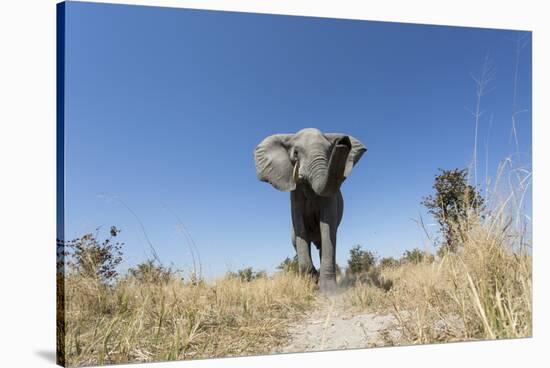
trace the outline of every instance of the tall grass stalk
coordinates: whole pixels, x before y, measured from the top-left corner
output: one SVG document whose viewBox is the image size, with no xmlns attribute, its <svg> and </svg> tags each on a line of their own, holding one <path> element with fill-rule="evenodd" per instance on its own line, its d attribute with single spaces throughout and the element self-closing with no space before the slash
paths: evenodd
<svg viewBox="0 0 550 368">
<path fill-rule="evenodd" d="M 474 186 L 478 185 L 477 169 L 478 134 L 482 114 L 481 105 L 482 97 L 490 91 L 489 88 L 490 83 L 494 80 L 496 71 L 488 54 L 487 54 L 484 61 L 479 77 L 477 77 L 472 74 L 470 76 L 474 82 L 476 90 L 475 94 L 476 98 L 475 109 L 471 113 L 474 119 L 474 141 L 472 163 L 471 165 L 474 173 Z M 470 183 L 470 177 L 469 175 L 468 182 Z"/>
</svg>

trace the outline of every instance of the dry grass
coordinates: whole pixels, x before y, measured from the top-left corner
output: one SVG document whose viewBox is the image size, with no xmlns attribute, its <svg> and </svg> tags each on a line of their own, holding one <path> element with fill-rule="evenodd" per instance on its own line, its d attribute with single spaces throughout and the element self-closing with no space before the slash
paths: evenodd
<svg viewBox="0 0 550 368">
<path fill-rule="evenodd" d="M 267 353 L 285 341 L 287 324 L 311 307 L 314 300 L 314 286 L 311 280 L 288 274 L 278 274 L 271 278 L 261 278 L 247 283 L 235 278 L 224 278 L 210 284 L 192 285 L 177 279 L 172 279 L 165 283 L 142 282 L 128 276 L 112 286 L 105 286 L 95 280 L 73 275 L 66 278 L 66 305 L 65 309 L 66 333 L 65 345 L 67 365 L 72 366 L 132 362 L 140 362 L 243 355 Z"/>
<path fill-rule="evenodd" d="M 402 341 L 396 342 L 401 344 L 527 337 L 532 334 L 532 301 L 531 254 L 525 247 L 518 247 L 525 237 L 524 230 L 515 231 L 510 217 L 501 209 L 487 215 L 485 219 L 472 225 L 459 251 L 455 254 L 447 254 L 431 263 L 407 264 L 382 270 L 382 277 L 393 281 L 393 288 L 387 293 L 373 286 L 361 285 L 351 291 L 349 301 L 352 305 L 363 310 L 387 311 L 393 313 L 402 332 Z"/>
</svg>

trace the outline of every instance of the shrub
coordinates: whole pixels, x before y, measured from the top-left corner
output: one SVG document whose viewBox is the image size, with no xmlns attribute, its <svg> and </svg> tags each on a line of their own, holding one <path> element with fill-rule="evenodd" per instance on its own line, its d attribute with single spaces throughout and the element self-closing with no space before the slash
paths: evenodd
<svg viewBox="0 0 550 368">
<path fill-rule="evenodd" d="M 363 250 L 360 245 L 355 245 L 350 251 L 350 257 L 348 261 L 348 265 L 347 272 L 353 274 L 357 274 L 367 272 L 376 265 L 376 255 L 372 252 L 367 250 Z"/>
<path fill-rule="evenodd" d="M 385 291 L 390 290 L 392 285 L 391 281 L 383 278 L 380 272 L 380 267 L 376 265 L 377 258 L 374 252 L 362 249 L 360 245 L 355 245 L 350 251 L 350 257 L 348 260 L 348 266 L 344 277 L 341 282 L 341 286 L 353 286 L 357 284 L 374 286 Z"/>
<path fill-rule="evenodd" d="M 114 242 L 113 240 L 121 231 L 112 225 L 109 232 L 110 236 L 101 242 L 97 239 L 97 236 L 90 233 L 65 243 L 64 244 L 65 255 L 67 256 L 67 265 L 69 269 L 85 277 L 96 279 L 104 283 L 109 283 L 118 275 L 116 269 L 118 265 L 122 262 L 122 247 L 125 243 Z"/>
<path fill-rule="evenodd" d="M 169 267 L 166 267 L 160 264 L 155 264 L 154 260 L 149 259 L 145 261 L 128 270 L 128 275 L 143 283 L 147 282 L 152 283 L 166 283 L 172 279 L 175 276 L 176 272 Z"/>
<path fill-rule="evenodd" d="M 299 270 L 299 267 L 298 258 L 296 254 L 293 258 L 286 257 L 277 267 L 277 269 L 282 271 L 288 273 L 298 274 Z"/>
<path fill-rule="evenodd" d="M 467 169 L 458 169 L 448 170 L 438 169 L 441 173 L 435 176 L 435 181 L 433 187 L 436 193 L 423 198 L 421 204 L 425 206 L 437 222 L 439 226 L 439 230 L 443 237 L 440 250 L 442 254 L 447 251 L 455 252 L 460 244 L 464 243 L 466 234 L 470 229 L 472 225 L 481 216 L 480 214 L 484 207 L 484 201 L 477 189 L 467 183 Z"/>
<path fill-rule="evenodd" d="M 246 268 L 238 270 L 237 272 L 233 272 L 231 271 L 227 273 L 227 277 L 230 278 L 236 278 L 242 281 L 243 282 L 250 282 L 256 280 L 256 279 L 267 278 L 267 274 L 266 272 L 262 270 L 258 271 L 254 271 L 252 267 L 246 267 Z"/>
<path fill-rule="evenodd" d="M 379 266 L 382 268 L 391 268 L 399 266 L 399 261 L 396 259 L 392 257 L 382 257 L 379 262 Z"/>
<path fill-rule="evenodd" d="M 417 248 L 415 248 L 411 250 L 406 250 L 403 254 L 402 259 L 401 257 L 401 262 L 416 264 L 421 263 L 425 261 L 428 263 L 430 263 L 434 261 L 434 256 Z"/>
</svg>

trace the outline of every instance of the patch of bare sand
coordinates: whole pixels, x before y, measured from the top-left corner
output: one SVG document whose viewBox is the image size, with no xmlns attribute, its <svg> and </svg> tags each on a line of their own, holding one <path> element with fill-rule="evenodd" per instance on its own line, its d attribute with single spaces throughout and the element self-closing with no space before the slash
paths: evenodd
<svg viewBox="0 0 550 368">
<path fill-rule="evenodd" d="M 287 344 L 275 352 L 283 353 L 362 348 L 381 346 L 387 346 L 400 339 L 401 334 L 397 327 L 396 319 L 390 314 L 366 313 L 359 314 L 352 311 L 345 303 L 345 293 L 332 296 L 320 296 L 317 307 L 309 316 L 291 326 L 289 331 L 290 337 Z"/>
</svg>

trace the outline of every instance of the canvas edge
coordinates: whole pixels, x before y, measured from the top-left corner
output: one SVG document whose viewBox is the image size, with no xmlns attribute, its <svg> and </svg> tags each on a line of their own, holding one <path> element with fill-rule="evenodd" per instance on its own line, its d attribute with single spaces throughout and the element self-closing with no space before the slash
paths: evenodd
<svg viewBox="0 0 550 368">
<path fill-rule="evenodd" d="M 65 142 L 65 46 L 65 22 L 66 2 L 56 3 L 56 239 L 56 356 L 56 364 L 62 366 L 66 366 L 65 353 L 65 338 L 66 334 L 65 315 L 65 287 L 64 283 L 65 267 L 65 251 L 64 247 L 65 241 L 65 152 L 64 146 Z"/>
</svg>

